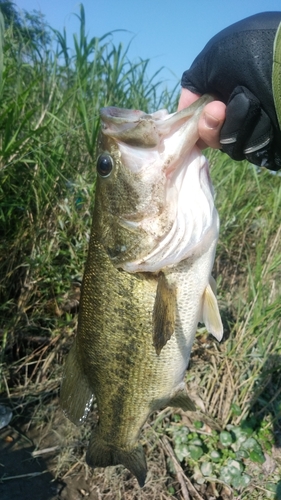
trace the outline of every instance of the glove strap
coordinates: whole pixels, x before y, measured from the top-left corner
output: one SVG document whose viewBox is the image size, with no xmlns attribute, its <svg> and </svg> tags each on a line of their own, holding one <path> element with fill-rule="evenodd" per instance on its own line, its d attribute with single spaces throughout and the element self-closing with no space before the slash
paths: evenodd
<svg viewBox="0 0 281 500">
<path fill-rule="evenodd" d="M 273 50 L 274 50 L 273 55 L 272 81 L 273 94 L 275 107 L 279 125 L 280 130 L 281 128 L 281 23 L 280 23 L 276 33 Z"/>
</svg>

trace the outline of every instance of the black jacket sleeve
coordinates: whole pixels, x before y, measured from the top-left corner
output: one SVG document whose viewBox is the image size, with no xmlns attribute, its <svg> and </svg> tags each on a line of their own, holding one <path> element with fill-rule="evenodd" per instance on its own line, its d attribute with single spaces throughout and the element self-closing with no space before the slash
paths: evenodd
<svg viewBox="0 0 281 500">
<path fill-rule="evenodd" d="M 210 93 L 227 105 L 225 122 L 221 132 L 220 142 L 223 150 L 236 160 L 248 159 L 252 163 L 276 170 L 281 169 L 281 135 L 274 105 L 272 86 L 272 74 L 273 50 L 275 35 L 281 19 L 281 12 L 266 12 L 249 17 L 230 26 L 213 37 L 194 61 L 189 70 L 184 72 L 181 86 L 199 94 Z"/>
</svg>

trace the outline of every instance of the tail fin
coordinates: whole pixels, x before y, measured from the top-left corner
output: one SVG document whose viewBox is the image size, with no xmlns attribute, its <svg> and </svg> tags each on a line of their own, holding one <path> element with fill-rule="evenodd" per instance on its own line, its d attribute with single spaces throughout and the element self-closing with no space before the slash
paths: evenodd
<svg viewBox="0 0 281 500">
<path fill-rule="evenodd" d="M 94 430 L 91 437 L 89 446 L 86 457 L 87 464 L 93 467 L 103 467 L 122 464 L 137 478 L 140 487 L 144 486 L 146 478 L 147 470 L 146 460 L 144 451 L 141 445 L 137 446 L 131 450 L 128 450 L 117 448 L 112 444 L 107 443 L 99 436 L 99 427 L 97 426 Z"/>
</svg>

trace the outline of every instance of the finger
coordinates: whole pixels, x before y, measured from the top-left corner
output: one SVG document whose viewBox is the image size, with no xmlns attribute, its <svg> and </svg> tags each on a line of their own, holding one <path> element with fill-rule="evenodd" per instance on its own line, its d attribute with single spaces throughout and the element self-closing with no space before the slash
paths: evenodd
<svg viewBox="0 0 281 500">
<path fill-rule="evenodd" d="M 225 104 L 220 101 L 214 101 L 206 105 L 199 121 L 198 127 L 200 139 L 198 143 L 199 147 L 203 148 L 210 147 L 216 149 L 221 149 L 220 140 L 220 132 L 224 122 L 225 118 L 225 112 L 226 108 Z"/>
<path fill-rule="evenodd" d="M 179 111 L 187 107 L 197 100 L 200 96 L 199 94 L 196 94 L 187 89 L 183 88 L 182 89 L 178 106 L 178 111 Z"/>
<path fill-rule="evenodd" d="M 219 139 L 221 129 L 225 119 L 225 104 L 220 101 L 214 101 L 206 105 L 199 121 L 198 129 L 200 138 L 197 145 L 202 149 L 209 147 L 216 149 L 221 149 L 220 138 Z M 183 88 L 182 89 L 180 99 L 179 98 L 178 111 L 179 111 L 187 107 L 197 100 L 201 96 Z"/>
</svg>

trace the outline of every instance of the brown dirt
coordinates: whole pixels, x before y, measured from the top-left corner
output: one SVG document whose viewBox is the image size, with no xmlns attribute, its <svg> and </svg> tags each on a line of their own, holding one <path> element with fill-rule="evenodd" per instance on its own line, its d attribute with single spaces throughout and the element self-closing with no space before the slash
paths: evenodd
<svg viewBox="0 0 281 500">
<path fill-rule="evenodd" d="M 63 484 L 55 479 L 49 468 L 49 459 L 44 459 L 40 457 L 33 457 L 32 453 L 36 447 L 31 439 L 32 433 L 23 434 L 22 431 L 18 431 L 9 425 L 7 429 L 2 429 L 0 436 L 0 496 L 2 500 L 25 500 L 36 497 L 37 500 L 54 500 L 60 498 L 60 492 L 63 488 Z"/>
<path fill-rule="evenodd" d="M 164 493 L 166 489 L 165 484 L 169 478 L 159 476 L 159 467 L 163 467 L 163 473 L 165 469 L 165 456 L 159 457 L 156 464 L 149 463 L 149 470 L 147 486 L 141 491 L 136 481 L 128 471 L 122 467 L 112 467 L 90 471 L 85 462 L 84 450 L 86 443 L 80 429 L 77 430 L 78 439 L 74 441 L 73 438 L 75 427 L 71 425 L 63 415 L 57 401 L 49 403 L 54 412 L 49 421 L 40 424 L 40 416 L 38 408 L 34 410 L 30 420 L 27 424 L 20 419 L 15 425 L 10 425 L 0 431 L 0 500 L 30 500 L 36 493 L 36 500 L 81 500 L 86 498 L 90 500 L 125 498 L 132 499 L 177 498 Z M 39 449 L 43 455 L 37 454 Z"/>
<path fill-rule="evenodd" d="M 230 491 L 226 488 L 219 496 L 214 487 L 203 485 L 196 490 L 180 468 L 174 474 L 169 471 L 168 462 L 173 460 L 173 450 L 169 456 L 169 443 L 167 438 L 159 436 L 148 423 L 143 442 L 148 460 L 148 475 L 145 487 L 141 490 L 135 478 L 124 468 L 120 466 L 103 469 L 90 470 L 85 463 L 85 452 L 90 429 L 90 424 L 77 429 L 62 415 L 57 398 L 47 403 L 48 407 L 36 406 L 26 411 L 25 419 L 15 417 L 10 425 L 0 431 L 0 500 L 29 500 L 34 497 L 38 500 L 113 500 L 117 499 L 132 500 L 166 500 L 170 499 L 181 500 L 231 500 Z M 43 424 L 42 415 L 45 415 Z"/>
</svg>

